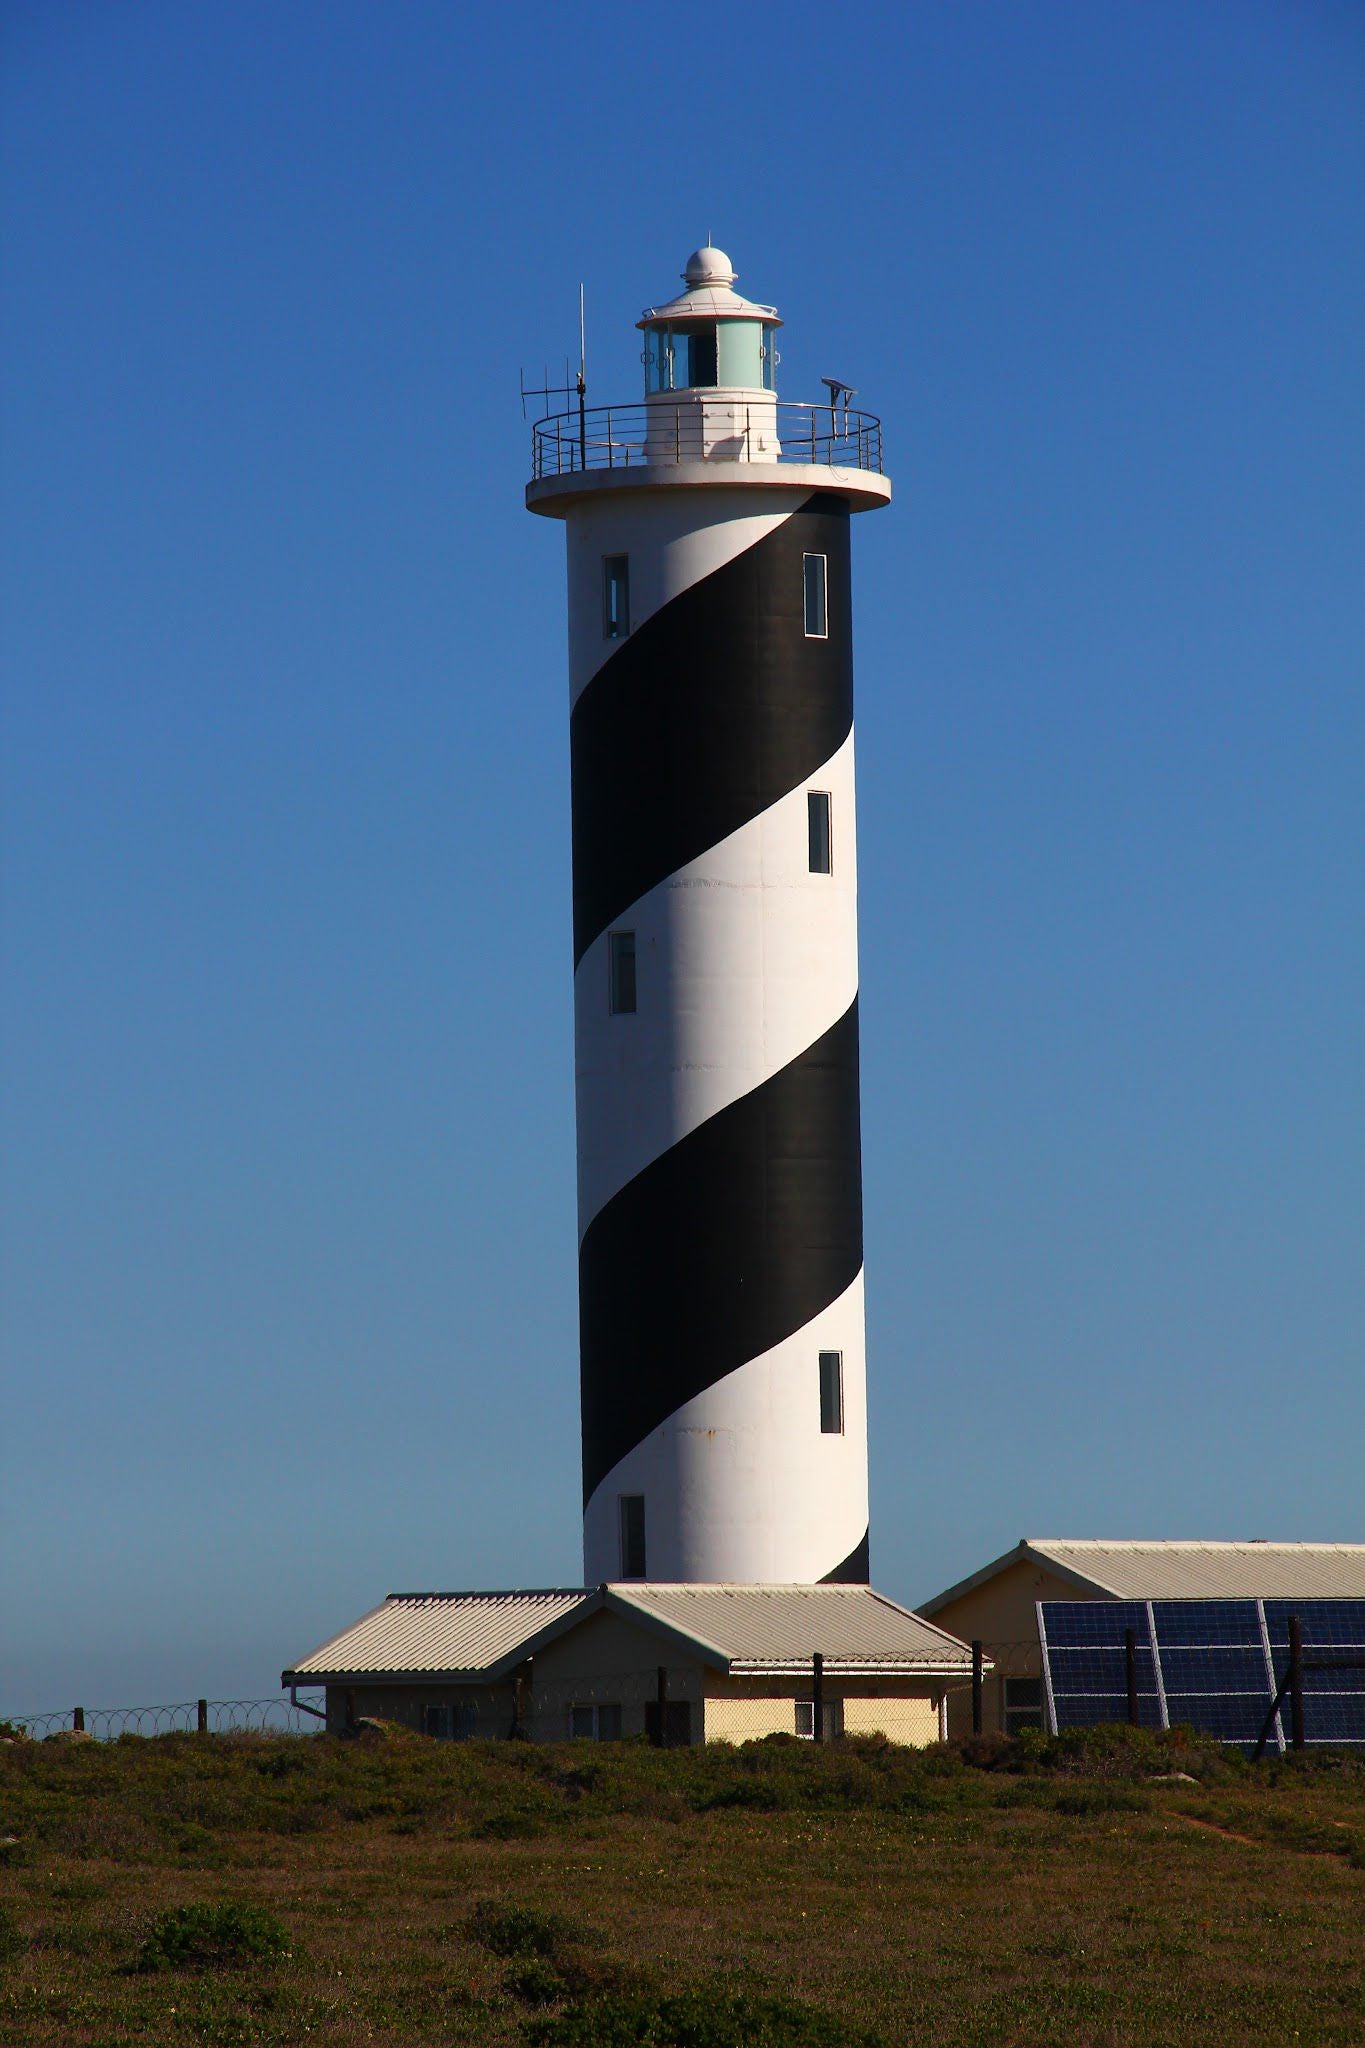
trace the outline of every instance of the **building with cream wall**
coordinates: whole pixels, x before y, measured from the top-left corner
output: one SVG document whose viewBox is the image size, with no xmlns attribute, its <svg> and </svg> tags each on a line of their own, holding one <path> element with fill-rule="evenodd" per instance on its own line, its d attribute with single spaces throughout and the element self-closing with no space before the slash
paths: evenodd
<svg viewBox="0 0 1365 2048">
<path fill-rule="evenodd" d="M 1025 1726 L 1043 1726 L 1042 1661 L 1036 1605 L 1049 1601 L 1227 1599 L 1365 1599 L 1365 1545 L 1254 1541 L 1151 1541 L 1022 1538 L 1015 1548 L 929 1599 L 917 1610 L 967 1643 L 981 1641 L 989 1664 L 983 1687 L 984 1730 L 1016 1733 Z M 949 1696 L 946 1730 L 953 1738 L 971 1733 L 972 1713 L 970 1690 Z"/>
<path fill-rule="evenodd" d="M 917 1746 L 940 1739 L 949 1694 L 970 1680 L 970 1658 L 964 1644 L 865 1586 L 738 1586 L 627 1584 L 580 1590 L 478 1594 L 396 1595 L 282 1674 L 286 1686 L 326 1688 L 328 1728 L 338 1733 L 366 1717 L 397 1722 L 418 1731 L 460 1738 L 611 1739 L 647 1735 L 670 1742 L 751 1740 L 774 1734 L 815 1735 L 815 1699 L 822 1701 L 824 1735 L 875 1735 Z"/>
</svg>

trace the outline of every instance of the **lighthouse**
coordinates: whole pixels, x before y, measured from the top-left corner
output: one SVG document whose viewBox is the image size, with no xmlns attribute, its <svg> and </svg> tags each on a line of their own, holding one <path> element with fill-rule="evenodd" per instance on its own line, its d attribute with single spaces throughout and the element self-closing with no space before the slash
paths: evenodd
<svg viewBox="0 0 1365 2048">
<path fill-rule="evenodd" d="M 585 1579 L 757 1584 L 867 1583 L 869 1567 L 859 1070 L 850 517 L 889 502 L 879 426 L 833 378 L 823 403 L 779 398 L 779 312 L 739 294 L 729 257 L 708 244 L 687 259 L 681 292 L 642 314 L 643 398 L 603 408 L 578 404 L 535 425 L 528 508 L 563 521 L 567 537 L 581 1385 Z"/>
</svg>

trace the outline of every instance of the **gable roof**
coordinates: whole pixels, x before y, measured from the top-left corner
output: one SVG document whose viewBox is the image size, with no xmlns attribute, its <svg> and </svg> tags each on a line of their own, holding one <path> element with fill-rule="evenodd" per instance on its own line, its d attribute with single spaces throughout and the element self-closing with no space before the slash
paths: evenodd
<svg viewBox="0 0 1365 2048">
<path fill-rule="evenodd" d="M 794 1585 L 737 1585 L 635 1582 L 604 1587 L 608 1607 L 641 1619 L 732 1675 L 809 1670 L 813 1652 L 821 1652 L 828 1672 L 873 1668 L 886 1672 L 957 1672 L 970 1666 L 970 1650 L 955 1638 L 867 1586 L 848 1584 Z"/>
<path fill-rule="evenodd" d="M 585 1607 L 593 1597 L 582 1588 L 492 1592 L 394 1594 L 282 1673 L 281 1684 L 316 1683 L 347 1677 L 410 1679 L 426 1676 L 458 1680 L 494 1680 L 511 1671 L 535 1646 L 556 1632 L 576 1610 Z"/>
<path fill-rule="evenodd" d="M 919 1611 L 931 1615 L 1021 1561 L 1055 1572 L 1094 1597 L 1123 1599 L 1266 1598 L 1365 1598 L 1365 1544 L 1279 1543 L 1260 1541 L 1144 1541 L 1024 1538 L 1013 1550 L 925 1602 Z"/>
<path fill-rule="evenodd" d="M 676 1652 L 736 1676 L 808 1671 L 818 1650 L 830 1674 L 872 1669 L 889 1675 L 961 1673 L 971 1667 L 967 1646 L 869 1587 L 853 1585 L 744 1586 L 629 1582 L 590 1588 L 493 1593 L 395 1594 L 282 1673 L 281 1684 L 430 1679 L 493 1683 L 539 1649 L 599 1611 L 612 1612 L 672 1644 Z"/>
</svg>

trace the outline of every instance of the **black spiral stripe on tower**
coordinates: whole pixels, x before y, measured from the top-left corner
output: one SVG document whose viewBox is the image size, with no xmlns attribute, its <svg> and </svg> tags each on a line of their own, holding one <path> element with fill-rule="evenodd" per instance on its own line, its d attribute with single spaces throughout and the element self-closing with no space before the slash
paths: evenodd
<svg viewBox="0 0 1365 2048">
<path fill-rule="evenodd" d="M 851 1286 L 863 1266 L 857 999 L 819 1040 L 777 1073 L 697 1127 L 634 1177 L 594 1217 L 580 1247 L 580 1324 L 585 1502 L 613 1466 L 684 1403 L 802 1328 Z"/>
<path fill-rule="evenodd" d="M 580 1316 L 585 1500 L 626 1455 L 689 1400 L 802 1329 L 854 1284 L 863 1263 L 857 1000 L 793 1060 L 680 1139 L 617 1190 L 587 1223 L 580 1248 Z M 583 689 L 572 718 L 575 960 L 637 900 L 809 780 L 844 745 L 852 726 L 848 508 L 824 496 L 812 499 L 751 548 L 672 599 L 625 641 Z M 806 552 L 828 558 L 828 638 L 805 633 L 803 561 Z M 866 1578 L 866 1539 L 828 1576 Z"/>
<path fill-rule="evenodd" d="M 620 645 L 583 689 L 571 716 L 575 965 L 598 936 L 639 897 L 791 792 L 834 755 L 852 728 L 852 685 L 848 510 L 814 498 L 772 533 L 662 606 Z M 828 638 L 807 638 L 804 629 L 802 555 L 823 553 L 829 561 Z"/>
</svg>

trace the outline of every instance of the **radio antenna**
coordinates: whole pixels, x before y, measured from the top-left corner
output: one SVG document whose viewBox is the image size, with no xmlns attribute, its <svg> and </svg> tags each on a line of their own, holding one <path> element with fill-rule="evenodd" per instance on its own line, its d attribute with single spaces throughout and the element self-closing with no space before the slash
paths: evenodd
<svg viewBox="0 0 1365 2048">
<path fill-rule="evenodd" d="M 565 364 L 565 386 L 549 386 L 547 368 L 542 371 L 542 385 L 537 388 L 526 387 L 524 369 L 519 380 L 523 419 L 526 417 L 526 400 L 535 397 L 547 402 L 555 395 L 576 395 L 578 404 L 579 467 L 583 470 L 587 468 L 585 288 L 580 281 L 579 296 L 579 322 L 580 356 L 577 376 L 571 382 L 567 360 Z"/>
</svg>

